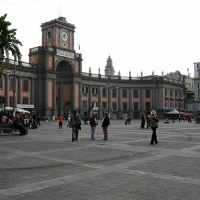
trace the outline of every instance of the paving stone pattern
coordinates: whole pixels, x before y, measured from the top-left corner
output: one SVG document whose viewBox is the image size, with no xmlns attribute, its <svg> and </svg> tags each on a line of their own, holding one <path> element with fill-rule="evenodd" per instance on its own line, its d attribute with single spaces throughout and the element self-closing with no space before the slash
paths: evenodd
<svg viewBox="0 0 200 200">
<path fill-rule="evenodd" d="M 124 120 L 111 120 L 111 124 L 108 129 L 108 141 L 103 141 L 103 133 L 100 124 L 96 129 L 95 140 L 90 140 L 90 126 L 86 125 L 82 125 L 82 129 L 79 134 L 79 138 L 77 142 L 72 142 L 71 137 L 71 129 L 66 127 L 68 123 L 64 121 L 63 129 L 58 129 L 58 122 L 42 122 L 38 129 L 30 129 L 28 135 L 20 136 L 17 134 L 3 133 L 0 137 L 0 200 L 130 200 L 200 200 L 200 131 L 199 133 L 200 124 L 189 123 L 184 121 L 166 124 L 161 119 L 157 132 L 159 144 L 154 145 L 150 145 L 151 129 L 140 129 L 140 120 L 132 120 L 132 125 L 124 125 Z"/>
</svg>

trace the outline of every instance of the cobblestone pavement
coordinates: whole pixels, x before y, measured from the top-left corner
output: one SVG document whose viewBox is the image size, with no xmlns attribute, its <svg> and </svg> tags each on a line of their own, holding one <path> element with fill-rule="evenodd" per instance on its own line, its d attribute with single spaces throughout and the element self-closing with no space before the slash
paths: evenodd
<svg viewBox="0 0 200 200">
<path fill-rule="evenodd" d="M 150 145 L 151 129 L 140 129 L 140 120 L 133 120 L 131 125 L 124 125 L 124 120 L 112 120 L 108 130 L 109 137 L 107 141 L 102 140 L 103 136 L 102 129 L 99 125 L 96 129 L 95 140 L 90 140 L 90 126 L 86 125 L 82 125 L 82 129 L 79 134 L 79 139 L 76 143 L 71 141 L 71 129 L 66 127 L 67 122 L 64 122 L 63 129 L 58 129 L 58 122 L 42 122 L 39 129 L 29 130 L 29 134 L 25 136 L 5 133 L 0 136 L 0 200 L 130 200 L 196 200 L 200 200 L 200 139 L 199 124 L 189 123 L 184 121 L 166 124 L 161 120 L 157 132 L 159 144 L 154 145 Z"/>
</svg>

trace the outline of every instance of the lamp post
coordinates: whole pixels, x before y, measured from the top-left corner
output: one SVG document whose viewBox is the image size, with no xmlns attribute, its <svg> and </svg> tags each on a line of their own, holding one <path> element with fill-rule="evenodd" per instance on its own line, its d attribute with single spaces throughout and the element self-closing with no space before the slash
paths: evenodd
<svg viewBox="0 0 200 200">
<path fill-rule="evenodd" d="M 16 84 L 16 62 L 15 64 L 16 60 L 14 60 L 14 70 L 13 83 L 13 116 L 15 116 L 15 98 Z"/>
</svg>

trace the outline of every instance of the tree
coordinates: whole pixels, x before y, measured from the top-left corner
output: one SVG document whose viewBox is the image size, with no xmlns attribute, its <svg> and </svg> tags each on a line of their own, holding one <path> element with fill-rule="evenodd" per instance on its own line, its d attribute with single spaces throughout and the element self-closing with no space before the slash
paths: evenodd
<svg viewBox="0 0 200 200">
<path fill-rule="evenodd" d="M 18 29 L 9 29 L 9 26 L 12 24 L 8 21 L 5 21 L 7 14 L 6 14 L 0 17 L 0 74 L 2 73 L 3 69 L 3 60 L 5 56 L 3 55 L 7 52 L 11 51 L 12 55 L 14 56 L 14 60 L 18 59 L 19 61 L 21 58 L 21 53 L 19 49 L 18 45 L 22 46 L 22 44 L 16 37 L 16 30 Z"/>
</svg>

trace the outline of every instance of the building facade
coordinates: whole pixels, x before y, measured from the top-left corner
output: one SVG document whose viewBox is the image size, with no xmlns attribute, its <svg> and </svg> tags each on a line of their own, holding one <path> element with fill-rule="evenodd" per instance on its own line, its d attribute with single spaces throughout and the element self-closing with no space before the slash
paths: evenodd
<svg viewBox="0 0 200 200">
<path fill-rule="evenodd" d="M 90 68 L 88 73 L 82 71 L 82 54 L 76 52 L 74 48 L 75 26 L 67 22 L 64 16 L 60 18 L 41 24 L 42 34 L 42 45 L 29 49 L 29 63 L 25 63 L 21 61 L 15 62 L 7 57 L 4 61 L 4 71 L 0 79 L 0 96 L 4 98 L 4 106 L 16 106 L 20 104 L 34 105 L 34 111 L 41 116 L 57 116 L 61 114 L 66 118 L 71 111 L 76 110 L 80 113 L 81 117 L 89 116 L 92 111 L 96 111 L 99 118 L 102 118 L 104 112 L 108 112 L 112 119 L 126 118 L 128 115 L 132 118 L 139 118 L 142 113 L 147 113 L 154 109 L 156 110 L 160 118 L 164 117 L 164 113 L 173 109 L 177 109 L 182 110 L 186 109 L 185 101 L 186 93 L 186 79 L 189 76 L 184 76 L 177 72 L 171 74 L 159 76 L 153 74 L 149 76 L 132 77 L 130 71 L 128 77 L 121 76 L 120 71 L 116 76 L 111 56 L 109 56 L 106 63 L 104 74 L 100 74 L 100 68 L 98 74 L 92 74 Z"/>
</svg>

